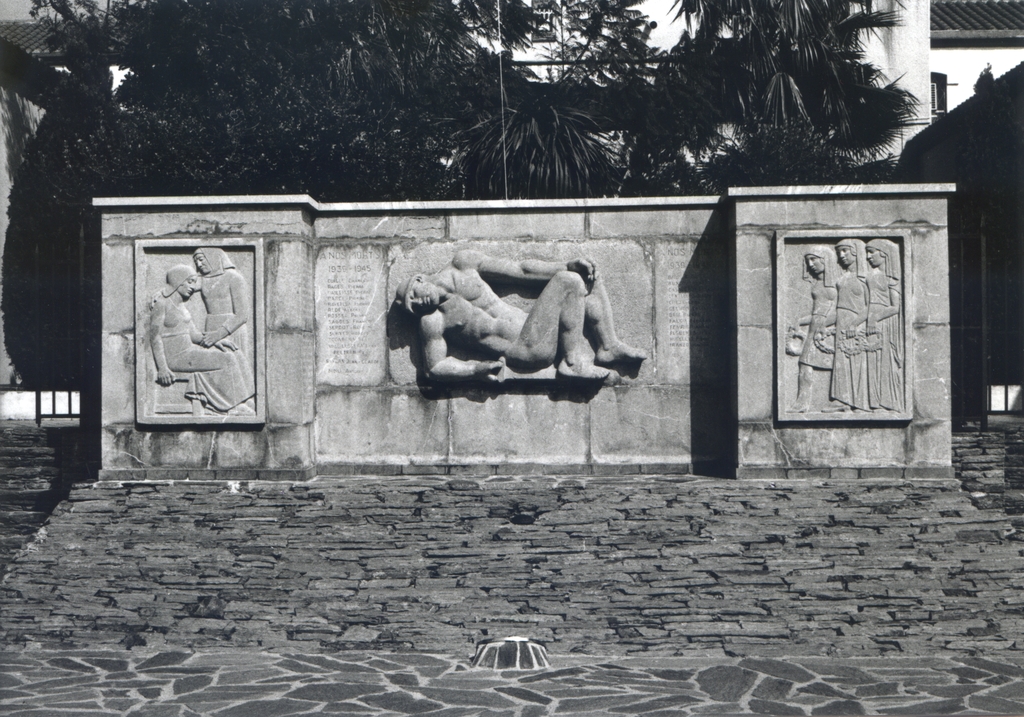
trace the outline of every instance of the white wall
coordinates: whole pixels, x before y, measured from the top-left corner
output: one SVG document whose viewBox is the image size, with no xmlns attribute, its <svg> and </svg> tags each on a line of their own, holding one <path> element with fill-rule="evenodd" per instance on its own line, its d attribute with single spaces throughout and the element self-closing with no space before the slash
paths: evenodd
<svg viewBox="0 0 1024 717">
<path fill-rule="evenodd" d="M 865 44 L 868 60 L 881 70 L 888 82 L 898 82 L 902 88 L 912 93 L 918 99 L 917 118 L 904 134 L 904 143 L 930 123 L 930 81 L 929 62 L 930 40 L 930 2 L 916 0 L 876 0 L 873 9 L 877 11 L 891 11 L 897 14 L 900 24 L 895 28 L 869 36 Z M 902 147 L 895 147 L 898 152 Z"/>
<path fill-rule="evenodd" d="M 947 111 L 951 110 L 974 95 L 973 86 L 986 65 L 991 64 L 994 77 L 998 78 L 1024 61 L 1024 48 L 988 48 L 982 49 L 960 48 L 940 48 L 931 50 L 930 71 L 947 74 Z"/>
</svg>

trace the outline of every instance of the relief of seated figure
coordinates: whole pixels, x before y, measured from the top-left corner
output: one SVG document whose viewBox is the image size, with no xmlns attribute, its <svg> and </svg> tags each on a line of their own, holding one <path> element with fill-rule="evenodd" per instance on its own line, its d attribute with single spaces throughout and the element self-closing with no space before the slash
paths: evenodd
<svg viewBox="0 0 1024 717">
<path fill-rule="evenodd" d="M 450 265 L 433 274 L 417 274 L 397 287 L 396 302 L 418 319 L 427 377 L 442 382 L 469 380 L 501 382 L 505 365 L 516 371 L 529 372 L 556 365 L 559 378 L 595 381 L 609 378 L 611 371 L 596 364 L 639 363 L 647 358 L 647 354 L 620 341 L 616 335 L 611 309 L 602 278 L 593 264 L 584 258 L 563 262 L 500 259 L 469 250 L 457 252 Z M 491 282 L 538 287 L 541 291 L 529 313 L 507 303 L 492 289 Z M 449 344 L 483 355 L 487 360 L 462 359 L 449 355 Z M 591 352 L 584 329 L 593 334 L 596 350 Z"/>
<path fill-rule="evenodd" d="M 199 288 L 199 277 L 191 266 L 178 265 L 171 268 L 166 274 L 166 286 L 154 296 L 150 307 L 149 338 L 156 369 L 156 383 L 166 387 L 185 377 L 188 383 L 185 398 L 198 403 L 208 414 L 253 415 L 254 386 L 242 352 L 230 339 L 221 339 L 207 347 L 203 345 L 204 334 L 197 329 L 185 304 Z"/>
</svg>

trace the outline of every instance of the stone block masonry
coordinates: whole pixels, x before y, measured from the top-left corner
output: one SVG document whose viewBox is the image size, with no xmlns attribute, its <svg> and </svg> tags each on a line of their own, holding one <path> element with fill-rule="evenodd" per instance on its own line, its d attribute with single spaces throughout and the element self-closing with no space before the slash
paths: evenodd
<svg viewBox="0 0 1024 717">
<path fill-rule="evenodd" d="M 971 432 L 957 433 L 953 435 L 953 454 L 952 459 L 956 476 L 961 480 L 965 490 L 998 494 L 1004 493 L 1006 484 L 1006 466 L 1008 453 L 1018 453 L 1022 450 L 1019 444 L 1019 435 L 1008 447 L 1007 434 L 1001 430 L 994 432 Z"/>
<path fill-rule="evenodd" d="M 76 426 L 59 422 L 57 427 L 50 426 L 42 428 L 29 421 L 5 421 L 0 427 L 0 575 L 8 563 L 32 537 L 44 523 L 53 509 L 67 495 L 72 482 L 83 479 L 85 471 L 81 454 L 81 435 Z"/>
<path fill-rule="evenodd" d="M 1002 510 L 1011 515 L 1024 515 L 1024 429 L 1011 424 L 1002 429 L 988 432 L 967 432 L 953 435 L 953 465 L 965 491 L 969 491 L 974 502 L 980 508 L 991 510 Z"/>
<path fill-rule="evenodd" d="M 671 471 L 761 479 L 857 475 L 892 479 L 951 478 L 946 198 L 953 186 L 928 184 L 732 189 L 723 197 L 325 205 L 305 196 L 183 197 L 100 199 L 105 287 L 135 281 L 135 293 L 107 289 L 103 295 L 101 477 L 107 480 L 300 480 L 329 475 L 510 473 L 557 465 L 582 475 L 632 474 L 672 465 Z M 540 300 L 559 272 L 582 260 L 596 267 L 583 317 L 571 318 L 571 297 Z M 196 263 L 195 291 L 169 285 L 171 270 L 187 272 L 201 250 L 224 257 L 230 280 Z M 599 360 L 617 371 L 606 382 L 558 376 L 554 369 Z M 527 356 L 546 342 L 521 339 L 528 312 L 533 332 L 554 319 L 559 342 L 549 355 Z M 415 279 L 439 292 L 436 305 L 414 309 L 407 289 Z M 811 248 L 830 257 L 814 282 L 804 263 Z M 839 272 L 838 250 L 849 241 L 860 247 L 857 261 Z M 823 347 L 794 353 L 788 341 L 802 330 Z M 501 358 L 503 383 L 488 383 L 487 365 Z M 204 329 L 200 347 L 182 333 L 189 322 Z M 802 316 L 821 310 L 813 330 Z"/>
<path fill-rule="evenodd" d="M 689 477 L 538 477 L 380 477 L 324 478 L 306 482 L 104 482 L 78 486 L 9 569 L 0 591 L 0 642 L 62 648 L 107 645 L 161 647 L 249 646 L 282 651 L 417 650 L 469 656 L 479 640 L 516 634 L 546 641 L 551 653 L 720 655 L 771 655 L 990 654 L 1022 648 L 1024 576 L 1017 567 L 1024 552 L 1024 520 L 977 507 L 955 479 L 902 481 L 864 479 L 719 480 Z"/>
<path fill-rule="evenodd" d="M 308 196 L 100 199 L 104 274 L 112 288 L 136 281 L 136 292 L 104 291 L 103 306 L 101 477 L 107 480 L 303 480 L 317 475 L 475 472 L 508 473 L 558 465 L 579 474 L 635 473 L 652 468 L 680 474 L 709 465 L 727 472 L 731 459 L 727 222 L 717 197 L 677 197 L 637 200 L 583 200 L 377 204 L 320 204 Z M 609 385 L 555 379 L 554 365 L 518 375 L 500 385 L 471 382 L 448 383 L 427 378 L 420 321 L 394 301 L 397 287 L 417 274 L 429 275 L 451 265 L 457 255 L 475 252 L 505 263 L 592 261 L 600 275 L 617 338 L 645 353 L 646 359 L 622 366 Z M 240 314 L 217 309 L 216 322 L 245 315 L 240 333 L 256 340 L 229 339 L 237 349 L 198 348 L 178 338 L 187 319 L 204 328 L 217 295 L 217 275 L 195 280 L 199 288 L 172 308 L 169 268 L 187 266 L 202 248 L 226 255 L 250 305 Z M 494 279 L 496 295 L 514 311 L 530 312 L 545 283 L 508 284 Z M 160 344 L 176 340 L 175 370 L 160 378 L 156 358 Z M 255 375 L 255 396 L 243 404 L 233 395 L 250 381 L 240 367 L 247 359 Z M 158 330 L 152 324 L 158 304 L 175 319 Z M 475 360 L 496 357 L 456 347 L 452 358 Z M 591 319 L 583 353 L 599 349 Z"/>
<path fill-rule="evenodd" d="M 732 313 L 736 327 L 736 370 L 737 476 L 766 478 L 791 469 L 830 470 L 856 467 L 879 472 L 905 466 L 932 476 L 951 476 L 950 449 L 951 436 L 946 193 L 951 188 L 938 185 L 890 185 L 886 186 L 731 188 L 728 196 L 734 200 L 735 236 L 731 259 L 735 292 Z M 774 351 L 774 367 L 765 358 Z"/>
</svg>

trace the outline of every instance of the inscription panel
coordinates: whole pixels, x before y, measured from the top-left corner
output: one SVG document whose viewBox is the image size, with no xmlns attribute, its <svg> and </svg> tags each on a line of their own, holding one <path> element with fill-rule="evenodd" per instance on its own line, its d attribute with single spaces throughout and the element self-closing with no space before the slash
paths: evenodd
<svg viewBox="0 0 1024 717">
<path fill-rule="evenodd" d="M 697 242 L 660 243 L 656 247 L 656 298 L 658 373 L 660 382 L 683 384 L 704 380 L 711 381 L 721 377 L 727 365 L 722 339 L 725 326 L 725 288 L 718 260 L 718 252 L 710 252 Z"/>
<path fill-rule="evenodd" d="M 330 246 L 322 248 L 317 257 L 315 276 L 315 303 L 317 334 L 317 380 L 318 384 L 362 386 L 379 384 L 384 381 L 386 364 L 386 320 L 387 308 L 384 251 L 380 246 Z"/>
</svg>

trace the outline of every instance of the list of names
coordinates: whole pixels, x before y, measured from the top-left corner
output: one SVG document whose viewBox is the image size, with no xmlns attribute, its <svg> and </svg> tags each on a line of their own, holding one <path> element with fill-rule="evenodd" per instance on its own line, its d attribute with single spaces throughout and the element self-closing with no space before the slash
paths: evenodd
<svg viewBox="0 0 1024 717">
<path fill-rule="evenodd" d="M 376 382 L 383 375 L 384 355 L 384 304 L 385 280 L 381 258 L 377 250 L 367 247 L 325 249 L 320 255 L 317 266 L 318 376 L 320 381 L 337 385 L 362 385 Z"/>
</svg>

